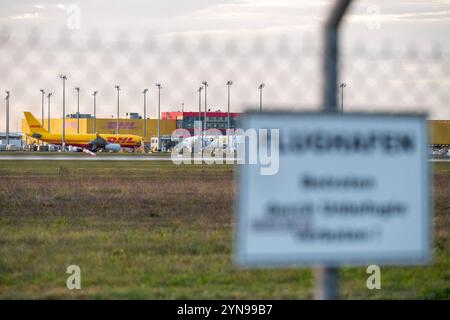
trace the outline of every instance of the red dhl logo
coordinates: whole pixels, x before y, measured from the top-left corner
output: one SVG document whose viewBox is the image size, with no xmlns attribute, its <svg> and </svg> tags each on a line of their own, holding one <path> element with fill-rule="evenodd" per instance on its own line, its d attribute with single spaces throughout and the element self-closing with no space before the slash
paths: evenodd
<svg viewBox="0 0 450 320">
<path fill-rule="evenodd" d="M 31 128 L 41 128 L 41 126 L 39 125 L 31 125 Z"/>
<path fill-rule="evenodd" d="M 108 137 L 107 140 L 108 142 L 115 143 L 131 143 L 133 142 L 133 138 L 131 137 Z"/>
</svg>

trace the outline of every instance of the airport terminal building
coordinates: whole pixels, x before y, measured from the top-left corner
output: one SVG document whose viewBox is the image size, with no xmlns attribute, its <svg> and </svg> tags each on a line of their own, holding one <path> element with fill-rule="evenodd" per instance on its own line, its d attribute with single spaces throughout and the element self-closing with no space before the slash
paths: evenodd
<svg viewBox="0 0 450 320">
<path fill-rule="evenodd" d="M 24 144 L 22 137 L 22 134 L 15 132 L 9 132 L 8 135 L 4 132 L 0 132 L 0 151 L 15 150 L 21 150 Z"/>
<path fill-rule="evenodd" d="M 162 119 L 164 119 L 176 121 L 176 128 L 188 129 L 192 136 L 194 133 L 194 122 L 199 120 L 204 123 L 205 116 L 204 112 L 162 112 Z M 215 129 L 219 129 L 224 135 L 228 126 L 228 112 L 223 112 L 218 111 L 214 112 L 206 112 L 206 129 L 214 128 Z M 230 128 L 234 129 L 238 128 L 238 119 L 241 113 L 230 113 Z"/>
</svg>

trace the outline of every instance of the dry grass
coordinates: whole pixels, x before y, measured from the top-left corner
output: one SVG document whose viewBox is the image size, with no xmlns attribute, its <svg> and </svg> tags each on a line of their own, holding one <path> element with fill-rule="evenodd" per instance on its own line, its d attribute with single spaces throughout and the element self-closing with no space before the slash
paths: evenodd
<svg viewBox="0 0 450 320">
<path fill-rule="evenodd" d="M 1 161 L 0 169 L 0 298 L 257 298 L 312 298 L 311 272 L 305 269 L 263 270 L 242 270 L 235 268 L 232 259 L 233 166 L 177 166 L 163 162 L 63 162 Z M 342 291 L 345 298 L 450 298 L 450 219 L 450 170 L 443 166 L 435 177 L 436 194 L 436 258 L 433 266 L 413 268 L 383 268 L 383 291 L 368 291 L 365 286 L 366 277 L 365 268 L 345 268 L 342 272 L 343 280 Z M 66 275 L 65 268 L 71 264 L 78 264 L 82 270 L 82 290 L 70 291 L 65 288 Z"/>
</svg>

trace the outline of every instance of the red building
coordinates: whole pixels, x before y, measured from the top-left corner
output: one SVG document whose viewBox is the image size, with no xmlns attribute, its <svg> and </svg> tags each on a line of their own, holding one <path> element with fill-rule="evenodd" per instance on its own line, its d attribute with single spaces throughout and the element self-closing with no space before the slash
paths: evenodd
<svg viewBox="0 0 450 320">
<path fill-rule="evenodd" d="M 200 112 L 162 112 L 162 119 L 176 120 L 176 128 L 181 128 L 189 130 L 192 135 L 194 132 L 194 121 L 200 120 L 204 123 L 204 112 L 198 113 Z M 213 129 L 218 129 L 225 134 L 228 127 L 228 112 L 206 112 L 206 129 L 215 128 Z M 234 129 L 238 127 L 238 119 L 241 113 L 230 113 L 230 128 Z"/>
</svg>

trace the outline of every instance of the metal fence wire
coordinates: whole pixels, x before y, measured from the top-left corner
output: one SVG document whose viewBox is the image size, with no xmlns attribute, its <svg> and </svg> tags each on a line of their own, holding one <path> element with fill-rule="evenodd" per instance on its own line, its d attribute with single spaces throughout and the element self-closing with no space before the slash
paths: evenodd
<svg viewBox="0 0 450 320">
<path fill-rule="evenodd" d="M 148 111 L 151 116 L 156 117 L 157 95 L 156 83 L 162 83 L 161 111 L 191 111 L 198 111 L 198 89 L 203 81 L 208 81 L 208 108 L 212 111 L 220 110 L 225 111 L 227 106 L 227 81 L 234 81 L 231 90 L 231 111 L 240 112 L 250 108 L 259 108 L 259 85 L 264 82 L 263 95 L 264 109 L 315 110 L 321 109 L 322 75 L 322 45 L 316 36 L 305 36 L 301 38 L 282 36 L 243 36 L 238 38 L 206 36 L 176 36 L 132 38 L 125 31 L 118 34 L 116 38 L 103 38 L 100 32 L 91 32 L 87 38 L 74 38 L 70 31 L 62 29 L 56 38 L 48 38 L 37 29 L 30 32 L 27 37 L 16 36 L 7 28 L 0 31 L 0 88 L 11 91 L 11 131 L 20 131 L 20 122 L 22 111 L 27 110 L 40 114 L 41 102 L 40 88 L 52 93 L 52 111 L 55 116 L 62 116 L 62 92 L 59 74 L 67 74 L 66 113 L 75 112 L 77 102 L 75 87 L 80 87 L 80 113 L 92 113 L 92 93 L 97 90 L 97 113 L 109 117 L 115 114 L 115 85 L 121 85 L 121 114 L 127 112 L 142 112 L 142 90 L 148 87 Z M 449 119 L 450 54 L 441 50 L 439 46 L 423 47 L 420 43 L 406 46 L 386 42 L 378 47 L 361 42 L 340 47 L 340 82 L 346 84 L 338 91 L 344 94 L 344 111 L 404 111 L 427 112 L 431 119 Z M 0 112 L 0 131 L 5 129 L 4 112 Z"/>
</svg>

